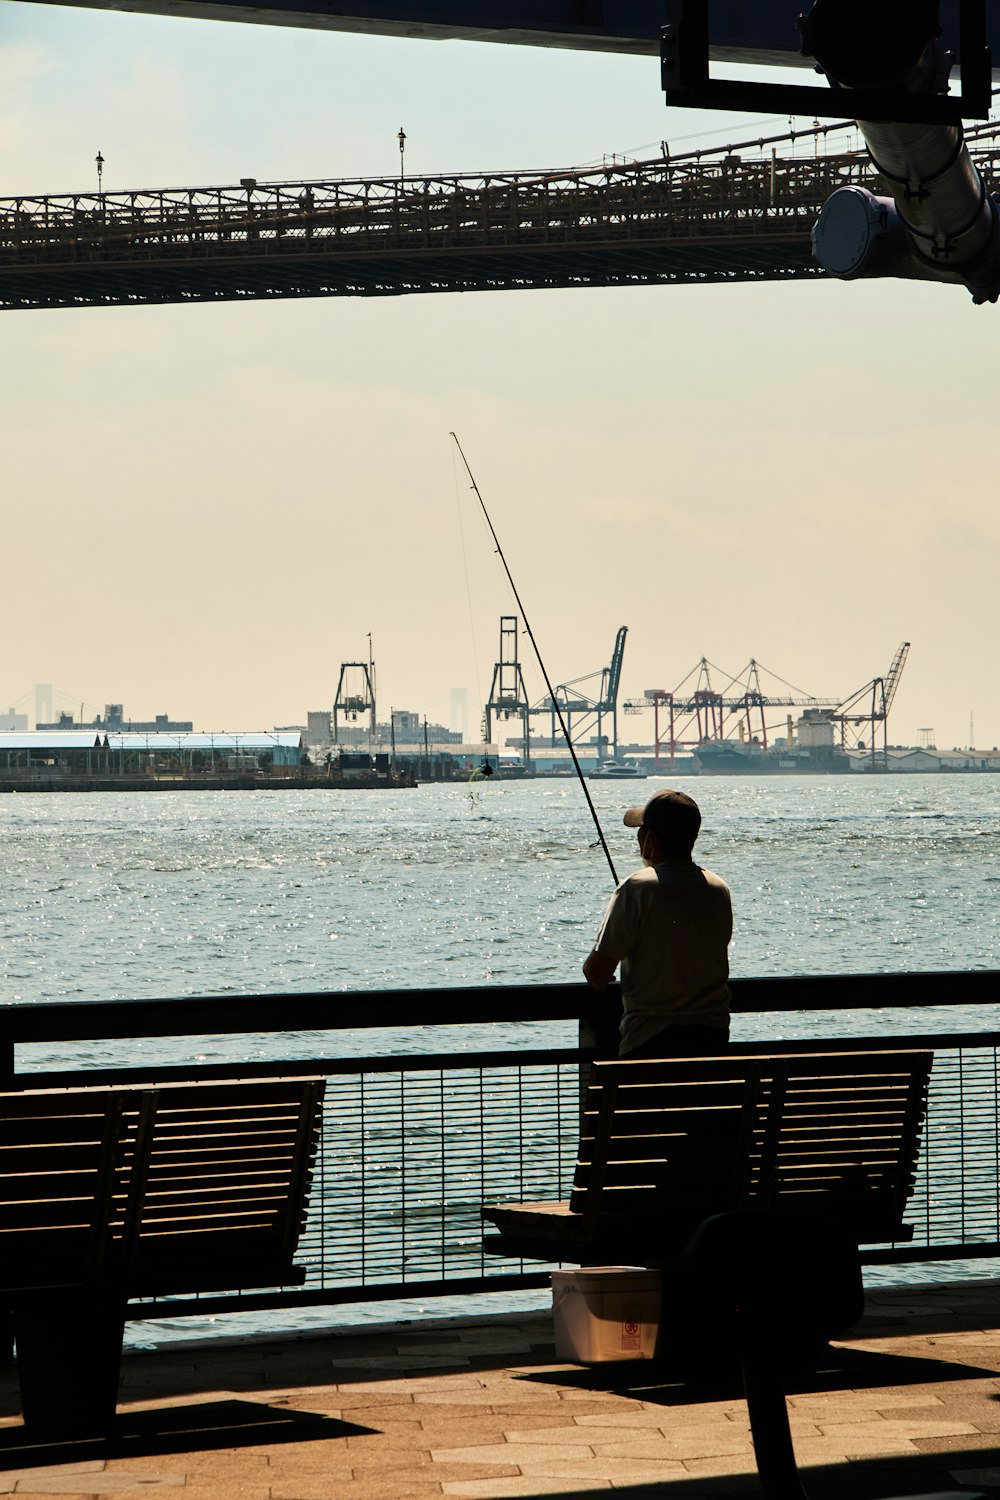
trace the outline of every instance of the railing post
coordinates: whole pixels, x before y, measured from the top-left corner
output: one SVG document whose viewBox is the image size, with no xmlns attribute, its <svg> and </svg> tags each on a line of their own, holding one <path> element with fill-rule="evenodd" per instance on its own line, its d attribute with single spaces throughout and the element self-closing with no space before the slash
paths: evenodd
<svg viewBox="0 0 1000 1500">
<path fill-rule="evenodd" d="M 579 1084 L 581 1110 L 589 1084 L 591 1060 L 606 1060 L 618 1058 L 619 1026 L 622 1013 L 620 987 L 615 983 L 603 994 L 592 994 L 589 1004 L 583 1006 L 578 1026 L 578 1038 L 581 1054 Z"/>
</svg>

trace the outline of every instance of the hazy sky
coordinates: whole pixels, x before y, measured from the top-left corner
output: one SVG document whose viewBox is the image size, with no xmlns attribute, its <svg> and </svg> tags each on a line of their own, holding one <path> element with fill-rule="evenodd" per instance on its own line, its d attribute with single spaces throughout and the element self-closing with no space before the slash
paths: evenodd
<svg viewBox="0 0 1000 1500">
<path fill-rule="evenodd" d="M 59 706 L 121 702 L 136 720 L 164 711 L 204 729 L 252 729 L 296 722 L 332 701 L 341 662 L 365 657 L 372 632 L 381 703 L 447 720 L 453 686 L 484 700 L 498 650 L 499 616 L 515 608 L 448 439 L 457 431 L 488 506 L 554 681 L 600 670 L 621 624 L 629 625 L 622 691 L 676 687 L 702 655 L 734 674 L 752 657 L 809 693 L 838 698 L 886 670 L 901 639 L 913 644 L 892 717 L 891 739 L 912 742 L 926 725 L 942 746 L 977 744 L 1000 743 L 996 650 L 996 392 L 991 372 L 1000 308 L 975 308 L 961 288 L 886 282 L 503 293 L 3 314 L 0 401 L 6 535 L 4 581 L 7 624 L 0 701 L 32 710 L 34 683 L 52 682 Z M 100 149 L 106 190 L 395 173 L 401 124 L 412 172 L 583 164 L 614 152 L 637 156 L 740 136 L 736 121 L 663 109 L 657 61 L 471 44 L 404 41 L 6 3 L 0 5 L 0 195 L 92 189 Z M 525 641 L 522 654 L 531 697 L 544 690 Z"/>
</svg>

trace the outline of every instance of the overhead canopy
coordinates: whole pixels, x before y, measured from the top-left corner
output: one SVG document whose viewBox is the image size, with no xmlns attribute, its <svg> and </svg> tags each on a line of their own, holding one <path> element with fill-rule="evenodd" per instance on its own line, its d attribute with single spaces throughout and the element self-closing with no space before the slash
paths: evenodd
<svg viewBox="0 0 1000 1500">
<path fill-rule="evenodd" d="M 473 40 L 585 50 L 656 55 L 665 17 L 663 0 L 604 0 L 600 6 L 589 0 L 421 0 L 347 0 L 334 6 L 327 0 L 178 0 L 37 0 L 37 3 L 62 4 L 214 20 L 228 20 L 440 40 Z M 711 0 L 710 21 L 713 53 L 746 62 L 800 62 L 795 22 L 804 0 Z"/>
<path fill-rule="evenodd" d="M 111 751 L 189 752 L 203 750 L 229 754 L 257 754 L 279 749 L 301 749 L 302 739 L 300 732 L 277 731 L 184 733 L 115 731 L 102 735 L 90 731 L 45 731 L 28 733 L 0 732 L 0 751 L 12 750 L 54 751 L 100 749 L 106 747 Z"/>
</svg>

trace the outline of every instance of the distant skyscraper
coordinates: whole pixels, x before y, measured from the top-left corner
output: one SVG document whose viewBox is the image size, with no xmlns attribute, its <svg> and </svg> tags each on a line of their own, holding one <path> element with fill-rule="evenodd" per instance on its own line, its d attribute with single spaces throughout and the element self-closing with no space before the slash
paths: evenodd
<svg viewBox="0 0 1000 1500">
<path fill-rule="evenodd" d="M 35 723 L 47 722 L 53 719 L 53 690 L 51 684 L 36 684 L 35 689 Z"/>
<path fill-rule="evenodd" d="M 17 713 L 13 706 L 5 712 L 0 712 L 0 731 L 26 732 L 28 728 L 28 714 Z"/>
<path fill-rule="evenodd" d="M 462 741 L 467 743 L 469 739 L 469 717 L 468 694 L 467 687 L 451 688 L 451 703 L 450 720 L 452 729 L 461 733 Z"/>
</svg>

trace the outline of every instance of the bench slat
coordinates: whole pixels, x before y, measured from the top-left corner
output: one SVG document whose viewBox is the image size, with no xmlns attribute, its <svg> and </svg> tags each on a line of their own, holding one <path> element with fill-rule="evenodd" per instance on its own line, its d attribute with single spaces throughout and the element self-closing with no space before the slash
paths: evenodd
<svg viewBox="0 0 1000 1500">
<path fill-rule="evenodd" d="M 581 1118 L 579 1152 L 572 1193 L 563 1211 L 547 1219 L 540 1205 L 499 1205 L 483 1211 L 507 1239 L 543 1243 L 546 1233 L 589 1243 L 603 1242 L 606 1224 L 633 1224 L 629 1232 L 654 1241 L 661 1227 L 684 1223 L 692 1214 L 792 1202 L 825 1204 L 868 1241 L 907 1237 L 901 1214 L 915 1178 L 918 1144 L 933 1053 L 917 1049 L 890 1053 L 853 1053 L 653 1060 L 593 1064 Z M 618 1247 L 617 1258 L 630 1262 L 628 1239 Z"/>
<path fill-rule="evenodd" d="M 295 1243 L 304 1221 L 304 1202 L 318 1139 L 323 1081 L 296 1078 L 31 1091 L 0 1095 L 0 1286 L 5 1285 L 5 1266 L 56 1244 L 55 1261 L 64 1256 L 63 1279 L 132 1275 L 129 1266 L 143 1240 L 170 1245 L 170 1255 L 203 1258 L 206 1237 L 221 1235 L 230 1254 L 238 1254 L 237 1244 L 272 1269 L 283 1264 L 290 1274 Z"/>
</svg>

